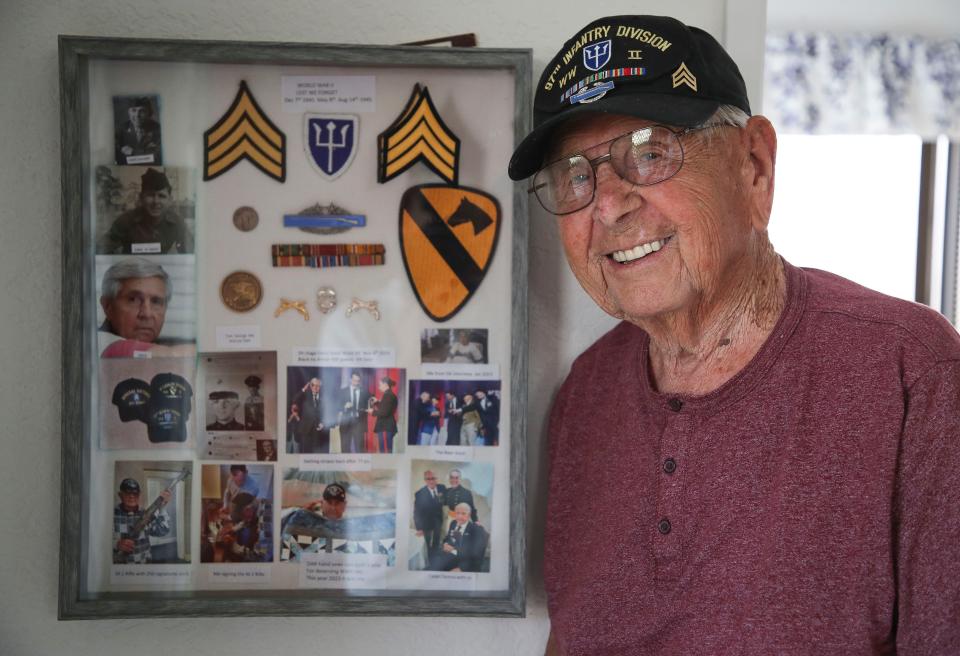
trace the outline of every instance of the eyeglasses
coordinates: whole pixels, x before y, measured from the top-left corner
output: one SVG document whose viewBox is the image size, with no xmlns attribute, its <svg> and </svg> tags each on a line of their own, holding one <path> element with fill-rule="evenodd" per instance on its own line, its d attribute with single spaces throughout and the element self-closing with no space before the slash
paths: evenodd
<svg viewBox="0 0 960 656">
<path fill-rule="evenodd" d="M 722 126 L 714 125 L 687 128 L 677 131 L 661 125 L 652 125 L 630 132 L 593 147 L 597 147 L 609 144 L 606 154 L 590 160 L 582 154 L 573 154 L 543 167 L 534 175 L 529 193 L 534 193 L 545 210 L 556 215 L 570 214 L 586 207 L 594 200 L 596 189 L 596 167 L 605 162 L 609 162 L 619 177 L 637 186 L 650 186 L 671 178 L 680 170 L 684 159 L 684 152 L 680 137 L 695 131 Z"/>
</svg>

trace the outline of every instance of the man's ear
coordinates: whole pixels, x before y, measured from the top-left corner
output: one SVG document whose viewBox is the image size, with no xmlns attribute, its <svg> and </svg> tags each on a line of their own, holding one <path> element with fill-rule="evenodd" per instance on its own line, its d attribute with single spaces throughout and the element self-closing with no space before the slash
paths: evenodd
<svg viewBox="0 0 960 656">
<path fill-rule="evenodd" d="M 743 132 L 743 136 L 747 152 L 745 187 L 751 200 L 752 220 L 755 230 L 766 231 L 772 208 L 774 189 L 777 140 L 775 131 L 769 120 L 762 116 L 755 116 L 750 118 Z"/>
</svg>

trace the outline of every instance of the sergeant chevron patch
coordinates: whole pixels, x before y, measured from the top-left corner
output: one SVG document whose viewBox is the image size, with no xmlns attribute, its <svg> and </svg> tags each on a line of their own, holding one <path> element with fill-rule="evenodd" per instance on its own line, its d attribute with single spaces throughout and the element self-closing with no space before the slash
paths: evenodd
<svg viewBox="0 0 960 656">
<path fill-rule="evenodd" d="M 442 121 L 433 103 L 427 88 L 418 84 L 414 84 L 414 89 L 403 111 L 389 128 L 378 135 L 378 183 L 385 183 L 421 161 L 447 182 L 456 185 L 458 180 L 459 166 L 460 140 Z"/>
<path fill-rule="evenodd" d="M 407 190 L 401 199 L 400 216 L 400 242 L 404 265 L 415 294 L 423 310 L 435 321 L 445 321 L 455 315 L 467 302 L 480 285 L 493 259 L 502 220 L 499 203 L 492 195 L 476 189 L 435 184 L 415 186 Z"/>
<path fill-rule="evenodd" d="M 241 81 L 239 90 L 231 106 L 215 125 L 204 133 L 204 180 L 209 181 L 223 174 L 245 158 L 267 175 L 281 182 L 285 181 L 286 147 L 285 136 L 263 112 L 255 100 L 245 82 Z"/>
</svg>

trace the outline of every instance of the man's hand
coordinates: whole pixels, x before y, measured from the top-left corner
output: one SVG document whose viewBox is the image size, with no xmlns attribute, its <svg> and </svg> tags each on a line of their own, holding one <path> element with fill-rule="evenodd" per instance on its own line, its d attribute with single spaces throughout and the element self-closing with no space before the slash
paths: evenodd
<svg viewBox="0 0 960 656">
<path fill-rule="evenodd" d="M 163 501 L 162 504 L 164 506 L 168 504 L 172 496 L 172 491 L 165 489 L 159 494 Z"/>
<path fill-rule="evenodd" d="M 129 554 L 133 552 L 135 548 L 135 544 L 134 540 L 127 538 L 123 538 L 118 541 L 116 547 L 118 551 Z"/>
<path fill-rule="evenodd" d="M 416 530 L 416 534 L 418 537 L 422 537 L 423 535 L 423 530 Z"/>
<path fill-rule="evenodd" d="M 451 553 L 456 550 L 455 549 L 452 545 L 448 543 L 444 543 L 443 546 L 443 551 L 448 552 L 446 553 Z"/>
</svg>

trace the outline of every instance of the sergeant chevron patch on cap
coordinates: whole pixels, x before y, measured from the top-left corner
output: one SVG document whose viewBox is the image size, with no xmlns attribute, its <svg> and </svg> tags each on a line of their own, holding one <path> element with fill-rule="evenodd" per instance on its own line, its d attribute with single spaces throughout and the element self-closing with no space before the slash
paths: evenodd
<svg viewBox="0 0 960 656">
<path fill-rule="evenodd" d="M 378 135 L 378 183 L 386 183 L 418 162 L 422 162 L 446 181 L 455 185 L 458 181 L 460 140 L 446 125 L 440 117 L 433 103 L 427 88 L 418 84 L 414 84 L 414 89 L 403 111 L 389 128 Z"/>
<path fill-rule="evenodd" d="M 674 88 L 684 84 L 694 91 L 697 91 L 697 82 L 696 78 L 687 67 L 685 63 L 683 61 L 672 75 L 672 83 Z"/>
<path fill-rule="evenodd" d="M 285 181 L 286 145 L 285 136 L 263 112 L 251 93 L 245 81 L 241 81 L 239 90 L 231 106 L 215 125 L 204 133 L 204 180 L 209 181 L 228 171 L 239 162 L 245 159 L 269 176 L 281 182 Z"/>
</svg>

